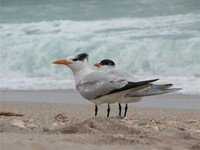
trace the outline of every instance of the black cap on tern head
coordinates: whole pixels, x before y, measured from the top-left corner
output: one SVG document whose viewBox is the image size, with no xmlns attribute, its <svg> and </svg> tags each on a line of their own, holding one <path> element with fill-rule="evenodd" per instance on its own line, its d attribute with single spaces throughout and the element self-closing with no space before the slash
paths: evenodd
<svg viewBox="0 0 200 150">
<path fill-rule="evenodd" d="M 115 66 L 115 64 L 112 60 L 108 59 L 105 59 L 101 61 L 100 64 L 100 65 L 104 66 L 103 65 L 111 66 Z"/>
<path fill-rule="evenodd" d="M 89 55 L 86 53 L 80 53 L 82 54 L 78 54 L 75 59 L 79 60 L 80 61 L 84 61 L 86 59 L 88 62 Z"/>
</svg>

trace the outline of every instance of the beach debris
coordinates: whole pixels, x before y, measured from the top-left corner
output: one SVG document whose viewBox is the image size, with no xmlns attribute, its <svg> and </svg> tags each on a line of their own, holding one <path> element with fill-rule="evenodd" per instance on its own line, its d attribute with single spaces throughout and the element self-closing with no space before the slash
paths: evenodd
<svg viewBox="0 0 200 150">
<path fill-rule="evenodd" d="M 25 123 L 25 124 L 29 122 L 29 120 L 27 119 L 22 121 Z"/>
<path fill-rule="evenodd" d="M 157 125 L 161 125 L 162 124 L 161 121 L 153 120 L 151 120 L 151 122 Z"/>
<path fill-rule="evenodd" d="M 25 125 L 25 123 L 23 121 L 19 120 L 14 120 L 12 123 L 13 126 L 16 126 L 20 128 L 26 128 Z"/>
<path fill-rule="evenodd" d="M 50 130 L 50 128 L 45 127 L 41 128 L 44 130 L 42 131 L 49 132 Z"/>
<path fill-rule="evenodd" d="M 1 110 L 0 115 L 1 116 L 25 116 L 23 114 L 19 114 L 10 112 L 3 112 L 5 111 L 2 112 Z"/>
<path fill-rule="evenodd" d="M 57 115 L 53 118 L 59 122 L 63 123 L 68 121 L 68 117 L 61 114 L 59 114 Z"/>
<path fill-rule="evenodd" d="M 158 126 L 154 126 L 153 129 L 156 131 L 160 131 Z"/>
<path fill-rule="evenodd" d="M 53 123 L 53 124 L 51 125 L 55 127 L 59 125 L 57 123 Z"/>
<path fill-rule="evenodd" d="M 197 121 L 193 120 L 188 120 L 187 123 L 192 124 L 197 123 Z"/>
<path fill-rule="evenodd" d="M 35 124 L 31 122 L 33 121 L 27 120 L 29 119 L 23 120 L 14 119 L 11 123 L 12 126 L 16 126 L 20 128 L 26 128 L 26 127 L 31 129 L 35 129 L 40 127 Z"/>
<path fill-rule="evenodd" d="M 178 126 L 178 130 L 183 131 L 187 130 L 185 129 L 187 128 L 179 127 Z"/>
<path fill-rule="evenodd" d="M 143 126 L 147 125 L 147 122 L 143 122 L 138 124 L 140 125 L 138 126 Z"/>
<path fill-rule="evenodd" d="M 33 129 L 39 128 L 37 125 L 33 124 L 28 124 L 27 127 Z"/>
</svg>

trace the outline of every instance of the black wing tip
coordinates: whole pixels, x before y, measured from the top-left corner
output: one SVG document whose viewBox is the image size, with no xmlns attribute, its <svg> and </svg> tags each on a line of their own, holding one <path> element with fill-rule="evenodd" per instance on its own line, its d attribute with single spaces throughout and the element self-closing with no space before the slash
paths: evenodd
<svg viewBox="0 0 200 150">
<path fill-rule="evenodd" d="M 158 79 L 153 79 L 148 81 L 153 82 L 160 80 Z"/>
<path fill-rule="evenodd" d="M 136 83 L 140 83 L 145 84 L 146 82 L 146 84 L 157 81 L 158 80 L 160 79 L 151 79 L 153 80 L 149 80 L 134 82 Z M 131 83 L 131 82 L 130 81 L 130 83 Z"/>
<path fill-rule="evenodd" d="M 154 82 L 160 79 L 151 79 L 153 80 L 149 80 L 137 82 L 127 82 L 129 83 L 124 86 L 124 87 L 117 89 L 113 90 L 109 93 L 107 94 L 110 94 L 123 91 L 127 90 L 132 89 L 146 85 L 150 85 L 151 82 Z"/>
</svg>

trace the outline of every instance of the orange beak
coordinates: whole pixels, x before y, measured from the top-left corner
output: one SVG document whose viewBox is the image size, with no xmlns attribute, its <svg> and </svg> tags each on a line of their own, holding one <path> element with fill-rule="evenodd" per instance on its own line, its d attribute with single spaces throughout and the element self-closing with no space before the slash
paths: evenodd
<svg viewBox="0 0 200 150">
<path fill-rule="evenodd" d="M 61 60 L 58 60 L 51 63 L 56 64 L 60 64 L 67 65 L 72 63 L 70 62 L 65 59 Z"/>
<path fill-rule="evenodd" d="M 100 63 L 96 63 L 95 65 L 94 63 L 94 66 L 100 68 L 101 64 L 100 66 Z"/>
</svg>

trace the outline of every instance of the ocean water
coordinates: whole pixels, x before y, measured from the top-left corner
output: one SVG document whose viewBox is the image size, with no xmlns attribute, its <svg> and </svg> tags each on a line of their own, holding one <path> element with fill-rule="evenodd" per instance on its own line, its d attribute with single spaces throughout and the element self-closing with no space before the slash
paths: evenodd
<svg viewBox="0 0 200 150">
<path fill-rule="evenodd" d="M 95 0 L 55 0 L 1 0 L 1 22 L 0 27 L 1 37 L 0 56 L 1 60 L 0 67 L 0 89 L 17 89 L 21 90 L 38 89 L 70 89 L 74 88 L 73 76 L 70 70 L 66 67 L 51 64 L 52 61 L 67 57 L 74 54 L 85 52 L 89 53 L 89 66 L 93 68 L 92 64 L 106 58 L 114 59 L 119 69 L 132 73 L 138 80 L 142 80 L 154 78 L 159 78 L 158 83 L 172 83 L 177 87 L 181 87 L 184 89 L 178 93 L 200 95 L 200 0 L 128 0 L 124 1 L 118 0 L 101 1 Z"/>
</svg>

